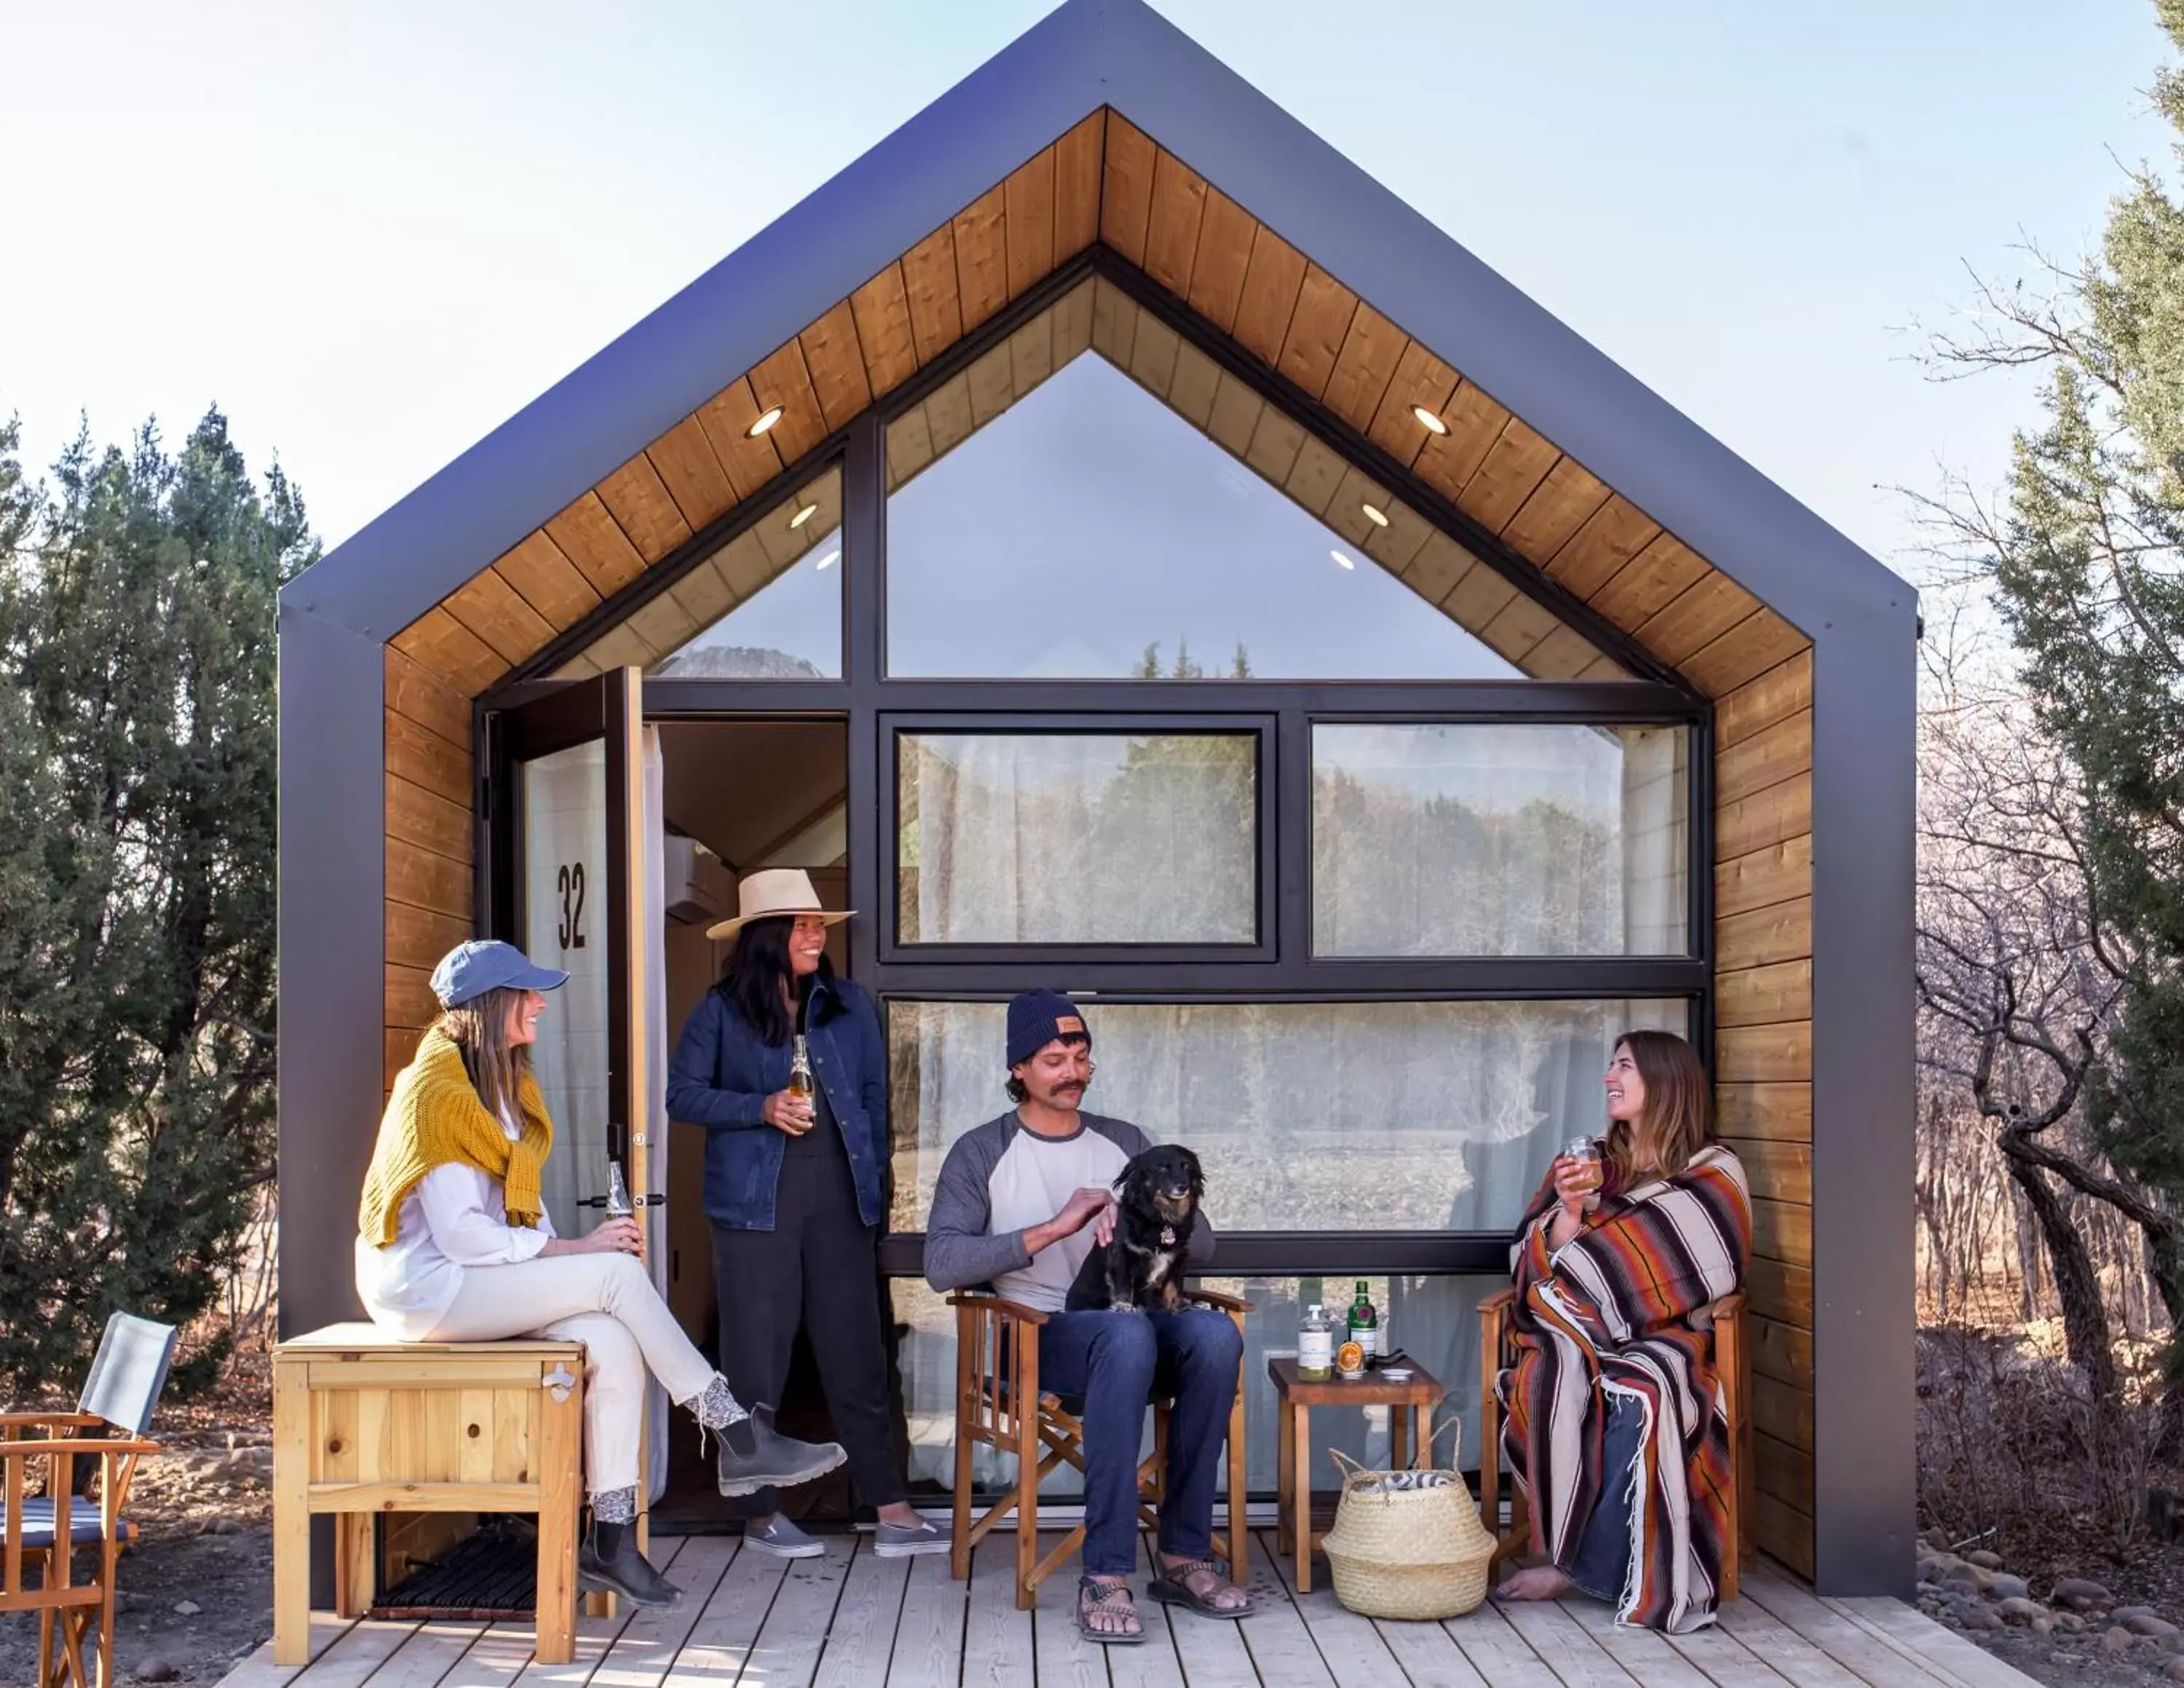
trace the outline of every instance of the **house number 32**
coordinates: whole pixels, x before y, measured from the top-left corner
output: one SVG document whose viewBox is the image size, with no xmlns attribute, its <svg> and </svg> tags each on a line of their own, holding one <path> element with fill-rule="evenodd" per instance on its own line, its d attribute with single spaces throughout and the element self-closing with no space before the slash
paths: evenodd
<svg viewBox="0 0 2184 1688">
<path fill-rule="evenodd" d="M 560 866 L 557 870 L 557 891 L 560 899 L 560 917 L 558 930 L 558 942 L 563 952 L 586 947 L 586 939 L 581 926 L 584 903 L 586 873 L 585 865 L 580 861 Z"/>
</svg>

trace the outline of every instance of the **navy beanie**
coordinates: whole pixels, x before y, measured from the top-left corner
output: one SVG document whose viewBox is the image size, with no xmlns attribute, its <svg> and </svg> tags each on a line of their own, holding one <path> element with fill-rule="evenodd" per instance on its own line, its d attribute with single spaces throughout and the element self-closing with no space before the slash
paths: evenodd
<svg viewBox="0 0 2184 1688">
<path fill-rule="evenodd" d="M 1007 1007 L 1006 1065 L 1012 1069 L 1059 1037 L 1082 1036 L 1089 1042 L 1089 1030 L 1077 1006 L 1066 996 L 1050 990 L 1030 990 L 1014 998 Z"/>
</svg>

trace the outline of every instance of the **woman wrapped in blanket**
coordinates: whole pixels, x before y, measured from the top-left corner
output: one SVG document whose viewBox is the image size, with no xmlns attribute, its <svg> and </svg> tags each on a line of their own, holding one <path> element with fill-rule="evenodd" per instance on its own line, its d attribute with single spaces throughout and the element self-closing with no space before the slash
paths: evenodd
<svg viewBox="0 0 2184 1688">
<path fill-rule="evenodd" d="M 1605 1080 L 1610 1128 L 1598 1145 L 1603 1181 L 1594 1191 L 1582 1162 L 1559 1157 L 1529 1210 L 1513 1254 L 1518 1300 L 1511 1317 L 1519 1357 L 1496 1382 L 1505 1411 L 1504 1450 L 1530 1502 L 1531 1552 L 1544 1562 L 1515 1573 L 1496 1591 L 1501 1600 L 1552 1600 L 1575 1590 L 1614 1604 L 1618 1622 L 1681 1633 L 1713 1623 L 1726 1542 L 1730 1445 L 1719 1410 L 1705 1309 L 1742 1284 L 1752 1227 L 1745 1172 L 1731 1151 L 1710 1143 L 1707 1076 L 1689 1043 L 1669 1032 L 1635 1030 L 1618 1042 Z"/>
</svg>

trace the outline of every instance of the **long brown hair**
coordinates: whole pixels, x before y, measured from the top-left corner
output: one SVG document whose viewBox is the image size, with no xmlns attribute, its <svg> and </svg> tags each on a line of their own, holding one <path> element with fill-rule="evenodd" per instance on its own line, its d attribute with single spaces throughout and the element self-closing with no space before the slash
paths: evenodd
<svg viewBox="0 0 2184 1688">
<path fill-rule="evenodd" d="M 508 1028 L 513 1009 L 526 994 L 521 990 L 504 986 L 486 991 L 459 1005 L 443 1009 L 436 1024 L 459 1047 L 469 1076 L 488 1110 L 497 1117 L 512 1120 L 520 1129 L 524 1123 L 520 1104 L 522 1082 L 532 1072 L 532 1046 L 510 1042 Z"/>
<path fill-rule="evenodd" d="M 1680 1175 L 1708 1140 L 1711 1130 L 1710 1092 L 1704 1070 L 1694 1049 L 1682 1037 L 1660 1030 L 1636 1029 L 1618 1039 L 1617 1049 L 1628 1049 L 1645 1089 L 1645 1101 L 1635 1121 L 1612 1121 L 1606 1139 L 1607 1155 L 1617 1188 L 1626 1188 L 1646 1177 Z"/>
</svg>

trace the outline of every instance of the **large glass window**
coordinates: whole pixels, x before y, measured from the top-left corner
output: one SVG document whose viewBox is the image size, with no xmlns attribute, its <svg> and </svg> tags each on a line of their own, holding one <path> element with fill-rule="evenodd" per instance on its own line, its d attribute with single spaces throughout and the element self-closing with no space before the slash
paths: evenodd
<svg viewBox="0 0 2184 1688">
<path fill-rule="evenodd" d="M 832 467 L 773 504 L 726 544 L 596 640 L 560 672 L 571 678 L 625 664 L 642 666 L 649 676 L 683 679 L 834 679 L 842 675 L 842 475 Z"/>
<path fill-rule="evenodd" d="M 1101 279 L 1086 282 L 889 426 L 888 668 L 896 677 L 1423 679 L 1623 677 L 1623 671 L 1507 581 Z"/>
<path fill-rule="evenodd" d="M 1688 1012 L 1681 1001 L 1144 1004 L 1085 1002 L 1099 1070 L 1086 1108 L 1138 1124 L 1154 1137 L 1192 1147 L 1206 1169 L 1208 1214 L 1220 1228 L 1245 1231 L 1506 1231 L 1513 1228 L 1562 1142 L 1603 1123 L 1602 1076 L 1616 1037 L 1636 1026 L 1685 1031 Z M 942 1159 L 956 1137 L 1006 1110 L 1004 1003 L 894 1000 L 889 1006 L 895 1187 L 892 1230 L 922 1232 Z"/>
<path fill-rule="evenodd" d="M 1677 726 L 1491 724 L 1419 725 L 1321 724 L 1313 729 L 1313 953 L 1323 956 L 1383 957 L 1671 954 L 1688 950 L 1688 729 Z"/>
<path fill-rule="evenodd" d="M 902 943 L 1251 943 L 1256 936 L 1256 734 L 1157 731 L 1141 733 L 905 732 L 898 735 L 899 802 L 898 860 L 899 933 Z"/>
</svg>

